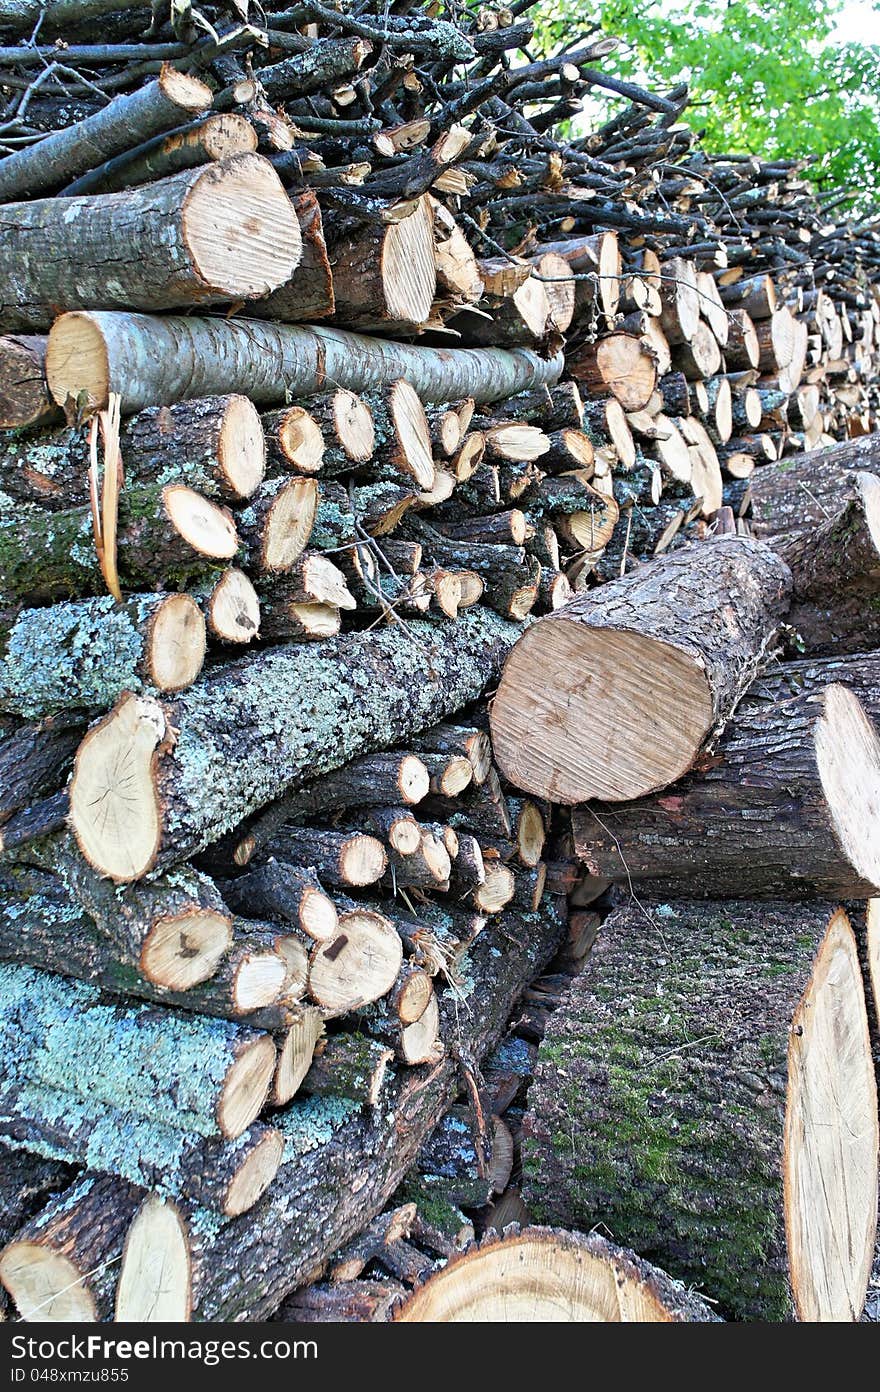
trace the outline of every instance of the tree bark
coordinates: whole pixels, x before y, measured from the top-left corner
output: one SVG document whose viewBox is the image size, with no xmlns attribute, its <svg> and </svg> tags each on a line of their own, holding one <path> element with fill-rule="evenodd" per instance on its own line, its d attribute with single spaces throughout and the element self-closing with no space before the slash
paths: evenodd
<svg viewBox="0 0 880 1392">
<path fill-rule="evenodd" d="M 288 198 L 270 164 L 259 155 L 249 154 L 181 173 L 133 190 L 105 195 L 47 199 L 4 205 L 0 233 L 0 272 L 5 286 L 0 303 L 0 326 L 8 330 L 40 330 L 50 327 L 59 311 L 87 308 L 162 311 L 259 297 L 289 280 L 302 256 L 299 225 Z"/>
<path fill-rule="evenodd" d="M 880 745 L 871 722 L 880 716 L 880 664 L 875 654 L 856 659 L 793 663 L 762 676 L 741 704 L 714 752 L 669 793 L 632 803 L 575 811 L 574 828 L 578 854 L 591 870 L 613 880 L 680 896 L 772 895 L 797 897 L 807 891 L 832 899 L 865 897 L 876 893 L 880 880 L 877 789 L 880 785 Z"/>
<path fill-rule="evenodd" d="M 871 1267 L 876 1219 L 877 1107 L 860 975 L 852 931 L 844 912 L 804 900 L 796 906 L 729 901 L 707 905 L 622 906 L 606 921 L 589 959 L 549 1023 L 529 1097 L 524 1144 L 524 1199 L 540 1220 L 587 1227 L 599 1222 L 686 1283 L 705 1286 L 726 1312 L 744 1320 L 857 1320 Z"/>
<path fill-rule="evenodd" d="M 156 80 L 133 92 L 118 96 L 95 115 L 49 135 L 43 140 L 5 157 L 0 168 L 0 200 L 7 202 L 17 197 L 55 189 L 145 139 L 176 127 L 209 108 L 212 101 L 211 88 L 197 79 L 166 66 Z"/>
<path fill-rule="evenodd" d="M 302 257 L 293 277 L 252 308 L 252 312 L 259 318 L 265 317 L 285 322 L 302 321 L 310 323 L 331 316 L 335 310 L 334 277 L 324 235 L 320 205 L 314 192 L 308 188 L 290 195 L 299 224 L 302 241 Z"/>
<path fill-rule="evenodd" d="M 93 728 L 79 749 L 71 790 L 71 821 L 84 854 L 102 873 L 123 881 L 138 878 L 157 865 L 177 861 L 205 846 L 259 808 L 299 784 L 358 755 L 406 738 L 476 698 L 497 672 L 517 630 L 485 611 L 471 610 L 460 616 L 451 634 L 427 624 L 343 637 L 315 650 L 293 646 L 216 670 L 167 707 L 150 698 L 124 697 L 109 717 Z M 96 794 L 115 810 L 112 822 L 94 816 Z M 118 780 L 119 758 L 133 760 L 124 790 Z"/>
<path fill-rule="evenodd" d="M 491 711 L 493 744 L 500 769 L 518 788 L 555 801 L 573 803 L 596 797 L 615 802 L 664 787 L 685 773 L 706 743 L 717 734 L 760 665 L 789 597 L 790 575 L 784 563 L 760 542 L 731 537 L 682 549 L 573 600 L 561 610 L 542 618 L 525 633 L 508 659 Z"/>
<path fill-rule="evenodd" d="M 193 683 L 202 668 L 206 649 L 205 621 L 196 603 L 188 594 L 128 596 L 120 605 L 110 596 L 21 611 L 7 633 L 0 637 L 0 710 L 35 720 L 63 710 L 99 711 L 108 709 L 124 691 L 156 690 L 173 693 Z"/>
<path fill-rule="evenodd" d="M 300 1092 L 306 1096 L 337 1097 L 349 1099 L 363 1106 L 374 1106 L 379 1102 L 388 1073 L 388 1065 L 393 1056 L 392 1051 L 375 1041 L 361 1034 L 338 1034 L 317 1045 L 311 1066 L 300 1087 Z"/>
<path fill-rule="evenodd" d="M 44 336 L 23 336 L 9 335 L 0 337 L 0 428 L 29 426 L 41 422 L 46 423 L 59 413 L 49 391 L 45 375 L 45 362 L 48 339 Z"/>
<path fill-rule="evenodd" d="M 75 402 L 84 391 L 90 409 L 104 409 L 111 391 L 121 394 L 124 413 L 191 397 L 241 392 L 260 404 L 281 404 L 288 396 L 306 396 L 322 390 L 328 381 L 359 392 L 395 381 L 404 373 L 424 401 L 444 401 L 470 396 L 481 402 L 502 399 L 527 388 L 555 382 L 563 371 L 561 354 L 546 361 L 528 350 L 426 348 L 352 334 L 329 327 L 303 327 L 224 319 L 150 318 L 134 314 L 80 313 L 57 320 L 49 339 L 46 374 L 54 397 L 59 403 Z"/>
<path fill-rule="evenodd" d="M 785 459 L 756 471 L 751 481 L 752 523 L 755 534 L 762 537 L 814 528 L 836 514 L 851 495 L 850 476 L 859 470 L 880 475 L 880 443 L 875 435 L 868 435 L 815 452 L 810 452 L 801 459 Z"/>
<path fill-rule="evenodd" d="M 11 1076 L 73 1092 L 179 1129 L 234 1139 L 246 1129 L 262 1108 L 275 1067 L 276 1053 L 271 1037 L 228 1022 L 146 1005 L 125 1007 L 105 1004 L 94 988 L 27 967 L 5 963 L 0 970 L 3 1015 L 0 1025 Z M 95 1068 L 96 1057 L 102 1060 L 100 1071 Z"/>
<path fill-rule="evenodd" d="M 75 751 L 84 732 L 84 716 L 80 713 L 67 715 L 50 716 L 36 724 L 23 725 L 0 741 L 0 826 L 14 813 L 34 803 L 45 794 L 53 794 L 66 783 Z"/>
<path fill-rule="evenodd" d="M 258 140 L 254 127 L 244 116 L 232 113 L 210 115 L 182 129 L 159 135 L 87 172 L 62 190 L 62 195 L 68 197 L 87 194 L 116 192 L 168 177 L 184 170 L 227 159 L 236 155 L 256 152 Z"/>
</svg>

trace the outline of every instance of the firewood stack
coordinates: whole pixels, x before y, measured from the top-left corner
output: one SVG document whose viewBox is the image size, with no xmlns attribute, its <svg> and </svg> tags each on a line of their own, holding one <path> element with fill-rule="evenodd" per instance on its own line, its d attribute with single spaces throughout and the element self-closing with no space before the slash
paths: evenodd
<svg viewBox="0 0 880 1392">
<path fill-rule="evenodd" d="M 687 91 L 658 95 L 601 70 L 616 40 L 596 33 L 552 58 L 533 54 L 527 4 L 443 16 L 414 7 L 267 6 L 248 20 L 240 3 L 158 6 L 0 2 L 0 84 L 7 107 L 0 133 L 0 633 L 0 1025 L 10 1065 L 0 1091 L 0 1135 L 19 1167 L 4 1190 L 0 1279 L 24 1319 L 262 1319 L 372 1224 L 408 1171 L 414 1201 L 457 1216 L 506 1189 L 519 1135 L 481 1101 L 480 1067 L 525 988 L 558 949 L 577 872 L 568 822 L 551 805 L 642 798 L 686 774 L 733 712 L 755 759 L 780 733 L 752 734 L 753 681 L 788 614 L 785 642 L 812 655 L 797 680 L 797 750 L 756 812 L 794 786 L 787 834 L 798 847 L 800 808 L 821 854 L 805 876 L 817 893 L 864 896 L 878 879 L 854 812 L 872 800 L 852 772 L 873 751 L 860 708 L 880 698 L 869 665 L 842 674 L 819 709 L 829 654 L 859 652 L 863 602 L 876 606 L 877 461 L 869 439 L 840 444 L 822 465 L 808 451 L 874 430 L 880 365 L 880 261 L 872 228 L 832 223 L 797 165 L 705 157 L 679 119 Z M 726 851 L 724 895 L 783 893 L 765 860 L 736 875 L 746 836 L 725 837 L 730 790 L 699 801 Z M 646 837 L 645 880 L 701 873 L 700 847 Z M 621 879 L 615 834 L 589 840 L 575 817 L 577 847 L 601 887 Z M 615 104 L 604 126 L 568 142 L 559 132 L 589 91 Z M 386 1227 L 407 1284 L 423 1274 L 401 1225 Z M 428 1251 L 448 1257 L 451 1237 L 423 1219 Z M 483 1116 L 470 1149 L 456 1146 L 467 1119 L 452 1103 Z M 490 731 L 485 699 L 503 674 Z M 803 497 L 784 483 L 804 469 Z"/>
</svg>

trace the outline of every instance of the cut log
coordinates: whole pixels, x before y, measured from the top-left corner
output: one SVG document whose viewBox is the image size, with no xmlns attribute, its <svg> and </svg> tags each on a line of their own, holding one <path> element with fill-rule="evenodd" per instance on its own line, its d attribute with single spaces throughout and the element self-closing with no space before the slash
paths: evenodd
<svg viewBox="0 0 880 1392">
<path fill-rule="evenodd" d="M 753 320 L 744 308 L 736 308 L 728 311 L 728 340 L 725 346 L 725 361 L 728 370 L 740 371 L 758 367 L 760 348 Z"/>
<path fill-rule="evenodd" d="M 340 1284 L 315 1284 L 307 1286 L 296 1292 L 285 1302 L 273 1317 L 274 1321 L 285 1323 L 322 1322 L 384 1323 L 388 1321 L 396 1304 L 407 1296 L 406 1286 L 385 1276 L 381 1279 L 350 1280 Z"/>
<path fill-rule="evenodd" d="M 786 459 L 755 472 L 751 488 L 753 525 L 756 535 L 763 537 L 812 528 L 834 516 L 851 495 L 851 475 L 857 471 L 880 474 L 880 452 L 876 435 L 870 435 L 808 454 L 801 460 Z"/>
<path fill-rule="evenodd" d="M 430 975 L 420 968 L 406 961 L 403 966 L 396 982 L 390 994 L 390 1003 L 401 1024 L 405 1026 L 412 1024 L 419 1020 L 430 1005 L 435 993 Z"/>
<path fill-rule="evenodd" d="M 515 1225 L 454 1257 L 393 1309 L 392 1319 L 402 1322 L 713 1322 L 718 1318 L 698 1295 L 630 1252 L 614 1245 L 596 1233 L 585 1234 L 535 1227 L 517 1229 Z"/>
<path fill-rule="evenodd" d="M 775 375 L 782 390 L 791 394 L 799 385 L 805 368 L 808 336 L 806 323 L 796 319 L 785 306 L 774 311 L 771 318 L 758 321 L 755 327 L 759 345 L 759 366 L 762 372 Z"/>
<path fill-rule="evenodd" d="M 258 636 L 261 616 L 259 597 L 251 581 L 245 573 L 236 567 L 229 567 L 220 572 L 219 578 L 212 577 L 195 587 L 194 595 L 204 616 L 209 636 L 223 643 L 247 644 Z"/>
<path fill-rule="evenodd" d="M 584 595 L 533 625 L 521 638 L 508 659 L 491 711 L 493 745 L 500 768 L 513 784 L 539 797 L 570 804 L 598 797 L 611 801 L 623 800 L 672 783 L 692 765 L 702 747 L 724 723 L 759 666 L 787 602 L 791 580 L 786 566 L 765 546 L 744 538 L 726 538 L 675 552 Z"/>
<path fill-rule="evenodd" d="M 111 596 L 22 611 L 0 642 L 0 710 L 35 719 L 64 709 L 105 710 L 125 691 L 155 690 L 174 693 L 192 684 L 202 668 L 206 649 L 206 623 L 195 600 L 186 594 L 130 596 L 119 605 Z"/>
<path fill-rule="evenodd" d="M 56 1197 L 18 1232 L 0 1253 L 0 1280 L 13 1299 L 23 1321 L 52 1323 L 95 1322 L 112 1316 L 112 1291 L 125 1236 L 142 1200 L 144 1192 L 122 1179 L 88 1174 Z"/>
<path fill-rule="evenodd" d="M 235 155 L 257 152 L 258 137 L 253 125 L 242 115 L 235 113 L 212 114 L 197 122 L 166 134 L 161 134 L 91 169 L 62 190 L 62 196 L 115 192 L 161 179 L 184 170 L 227 159 Z"/>
<path fill-rule="evenodd" d="M 306 827 L 287 827 L 279 830 L 265 845 L 265 854 L 278 859 L 285 865 L 310 867 L 324 884 L 341 888 L 362 887 L 376 883 L 386 871 L 387 859 L 383 846 L 375 837 L 358 832 L 349 833 Z"/>
<path fill-rule="evenodd" d="M 203 1209 L 178 1230 L 172 1247 L 156 1212 L 141 1221 L 138 1247 L 152 1256 L 149 1280 L 143 1280 L 144 1265 L 135 1259 L 133 1237 L 122 1265 L 116 1314 L 124 1322 L 137 1309 L 138 1317 L 207 1320 L 231 1317 L 257 1319 L 266 1315 L 321 1262 L 351 1239 L 384 1206 L 458 1089 L 458 1064 L 449 1054 L 430 1071 L 406 1072 L 386 1087 L 383 1106 L 369 1111 L 342 1106 L 338 1100 L 313 1099 L 288 1109 L 278 1120 L 288 1146 L 278 1176 L 265 1196 L 248 1215 L 218 1223 Z M 472 950 L 467 1011 L 458 1000 L 444 1007 L 442 1030 L 476 1061 L 497 1041 L 518 992 L 552 954 L 561 936 L 560 918 L 548 907 L 542 915 L 506 924 L 504 932 L 487 932 Z M 174 1250 L 192 1258 L 172 1304 L 151 1314 L 161 1280 L 161 1258 Z"/>
<path fill-rule="evenodd" d="M 341 913 L 337 932 L 329 941 L 317 945 L 310 959 L 309 988 L 312 998 L 330 1016 L 347 1014 L 379 999 L 392 989 L 402 964 L 402 942 L 393 926 L 383 915 L 358 907 Z"/>
<path fill-rule="evenodd" d="M 150 185 L 122 193 L 6 204 L 0 240 L 0 271 L 4 283 L 0 322 L 6 330 L 38 330 L 50 327 L 57 312 L 79 308 L 165 310 L 259 297 L 291 278 L 302 252 L 299 226 L 289 200 L 269 162 L 252 153 L 184 172 Z"/>
<path fill-rule="evenodd" d="M 125 490 L 120 495 L 118 545 L 119 573 L 124 589 L 158 587 L 173 591 L 217 568 L 217 562 L 232 559 L 240 542 L 230 513 L 185 485 L 174 484 Z M 0 566 L 2 570 L 2 596 L 7 604 L 17 599 L 33 603 L 49 604 L 69 598 L 104 592 L 106 587 L 95 550 L 91 510 L 87 506 L 52 513 L 32 504 L 0 515 Z"/>
<path fill-rule="evenodd" d="M 264 916 L 273 920 L 292 924 L 310 939 L 320 942 L 327 941 L 335 935 L 338 927 L 338 916 L 334 904 L 323 891 L 314 869 L 300 869 L 293 865 L 273 858 L 270 853 L 266 863 L 255 867 L 236 879 L 218 881 L 218 889 L 230 907 L 250 917 Z"/>
<path fill-rule="evenodd" d="M 727 901 L 717 904 L 620 907 L 604 924 L 598 942 L 549 1025 L 530 1092 L 524 1145 L 525 1201 L 540 1219 L 584 1225 L 601 1222 L 687 1283 L 706 1284 L 725 1311 L 741 1319 L 831 1321 L 859 1319 L 871 1265 L 877 1216 L 877 1103 L 860 971 L 852 930 L 843 911 L 807 901 L 792 905 Z M 645 933 L 654 934 L 657 951 L 645 952 Z"/>
<path fill-rule="evenodd" d="M 674 257 L 663 264 L 659 288 L 661 304 L 660 326 L 670 345 L 691 341 L 700 321 L 701 303 L 696 267 L 692 261 L 679 257 Z"/>
<path fill-rule="evenodd" d="M 429 198 L 425 196 L 417 200 L 410 215 L 390 224 L 377 227 L 365 224 L 362 230 L 330 246 L 330 251 L 336 320 L 343 325 L 358 328 L 405 331 L 420 328 L 429 318 L 436 291 L 436 271 L 434 257 L 433 219 Z"/>
<path fill-rule="evenodd" d="M 94 1171 L 114 1174 L 137 1185 L 189 1198 L 230 1217 L 246 1211 L 259 1199 L 278 1171 L 283 1145 L 280 1133 L 260 1124 L 253 1125 L 234 1141 L 216 1141 L 108 1107 L 98 1101 L 29 1082 L 7 1080 L 0 1084 L 0 1138 L 7 1146 L 20 1147 L 51 1159 L 87 1165 Z"/>
<path fill-rule="evenodd" d="M 3 1010 L 1 1026 L 5 1056 L 17 1077 L 63 1089 L 181 1129 L 233 1139 L 246 1130 L 262 1108 L 275 1067 L 276 1053 L 271 1037 L 227 1022 L 156 1007 L 107 1005 L 93 988 L 23 966 L 4 964 L 0 969 Z M 96 1071 L 95 1058 L 100 1057 L 106 1066 Z"/>
<path fill-rule="evenodd" d="M 296 1095 L 311 1065 L 316 1047 L 324 1032 L 324 1012 L 313 1006 L 306 1006 L 301 1008 L 287 1030 L 280 1048 L 278 1062 L 270 1096 L 272 1102 L 277 1106 L 284 1106 Z"/>
<path fill-rule="evenodd" d="M 3 1248 L 14 1233 L 48 1202 L 53 1194 L 67 1187 L 73 1178 L 73 1172 L 70 1167 L 60 1162 L 46 1160 L 23 1151 L 13 1151 L 4 1147 L 1 1153 L 2 1161 L 0 1168 L 0 1244 Z"/>
<path fill-rule="evenodd" d="M 302 256 L 293 276 L 270 295 L 253 306 L 254 315 L 284 321 L 300 321 L 311 322 L 331 316 L 335 310 L 334 276 L 327 250 L 320 207 L 315 193 L 308 188 L 290 195 L 299 226 L 302 243 Z"/>
<path fill-rule="evenodd" d="M 793 603 L 786 622 L 798 632 L 800 650 L 816 655 L 856 652 L 880 648 L 880 477 L 860 471 L 853 476 L 852 486 L 855 496 L 833 517 L 786 544 L 782 538 L 777 546 L 793 573 Z"/>
<path fill-rule="evenodd" d="M 429 794 L 430 774 L 424 760 L 415 754 L 383 752 L 355 760 L 292 793 L 268 809 L 250 829 L 242 829 L 242 852 L 234 855 L 238 865 L 249 863 L 257 851 L 265 851 L 269 838 L 288 821 L 362 807 L 371 803 L 378 807 L 404 807 L 417 805 Z"/>
<path fill-rule="evenodd" d="M 10 335 L 0 337 L 0 428 L 28 426 L 41 422 L 48 422 L 58 412 L 48 388 L 45 373 L 47 338 L 43 336 L 21 336 Z"/>
<path fill-rule="evenodd" d="M 189 122 L 195 114 L 206 111 L 212 103 L 212 89 L 192 76 L 164 65 L 159 77 L 136 91 L 118 96 L 95 115 L 47 135 L 43 140 L 5 157 L 0 172 L 0 200 L 6 202 L 20 196 L 55 189 L 140 142 Z"/>
<path fill-rule="evenodd" d="M 409 1236 L 417 1216 L 415 1203 L 407 1202 L 378 1214 L 361 1232 L 329 1261 L 329 1277 L 335 1285 L 345 1285 L 356 1279 L 372 1261 L 379 1259 L 390 1244 Z"/>
<path fill-rule="evenodd" d="M 755 320 L 768 320 L 777 309 L 777 298 L 775 286 L 771 275 L 764 273 L 741 279 L 732 284 L 721 286 L 720 297 L 725 306 L 732 309 L 741 309 Z"/>
<path fill-rule="evenodd" d="M 568 370 L 590 397 L 605 396 L 610 392 L 626 412 L 644 409 L 651 397 L 657 383 L 657 370 L 653 356 L 634 335 L 616 332 L 592 344 L 579 349 L 568 360 Z"/>
<path fill-rule="evenodd" d="M 337 1034 L 323 1041 L 317 1046 L 310 1068 L 300 1086 L 300 1092 L 304 1095 L 347 1098 L 363 1106 L 374 1106 L 379 1102 L 393 1055 L 392 1051 L 381 1044 L 363 1035 L 349 1034 Z"/>
<path fill-rule="evenodd" d="M 324 436 L 320 426 L 312 414 L 301 406 L 290 406 L 266 414 L 263 418 L 270 462 L 283 468 L 307 475 L 320 473 L 323 465 L 325 448 Z"/>
<path fill-rule="evenodd" d="M 113 712 L 89 733 L 79 750 L 71 788 L 71 823 L 87 861 L 114 880 L 136 880 L 159 862 L 167 864 L 200 850 L 228 829 L 288 789 L 375 747 L 401 740 L 473 700 L 497 671 L 518 630 L 480 608 L 462 613 L 451 632 L 428 625 L 346 636 L 316 651 L 296 647 L 268 652 L 240 666 L 231 664 L 208 676 L 166 708 L 149 697 L 123 697 Z M 347 722 L 339 697 L 339 682 L 357 694 Z M 124 764 L 128 770 L 124 788 L 117 772 Z M 172 749 L 167 741 L 172 728 L 177 734 Z M 96 798 L 104 808 L 100 818 L 95 815 Z"/>
<path fill-rule="evenodd" d="M 880 715 L 880 671 L 874 655 L 859 660 L 793 663 L 761 678 L 739 707 L 733 721 L 701 772 L 693 773 L 666 796 L 603 810 L 595 817 L 587 807 L 573 816 L 579 856 L 591 869 L 621 883 L 652 884 L 678 896 L 739 894 L 793 896 L 812 891 L 831 899 L 871 896 L 880 882 L 877 834 L 880 745 L 871 721 Z"/>
<path fill-rule="evenodd" d="M 265 481 L 262 487 L 236 519 L 246 549 L 249 567 L 263 575 L 285 574 L 290 571 L 309 542 L 315 521 L 318 503 L 318 486 L 313 478 L 281 477 Z"/>
</svg>

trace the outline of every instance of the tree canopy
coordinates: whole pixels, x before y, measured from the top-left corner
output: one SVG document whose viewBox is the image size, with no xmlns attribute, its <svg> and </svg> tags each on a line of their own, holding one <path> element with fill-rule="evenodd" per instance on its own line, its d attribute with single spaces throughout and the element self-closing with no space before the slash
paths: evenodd
<svg viewBox="0 0 880 1392">
<path fill-rule="evenodd" d="M 705 148 L 714 153 L 749 152 L 765 158 L 816 156 L 811 176 L 821 186 L 851 187 L 861 204 L 876 204 L 880 190 L 880 45 L 831 42 L 835 24 L 845 6 L 842 0 L 669 0 L 542 0 L 533 10 L 539 41 L 546 47 L 572 40 L 578 31 L 598 26 L 621 39 L 621 48 L 602 65 L 626 75 L 639 74 L 660 88 L 688 80 L 693 103 L 683 119 L 705 134 Z"/>
</svg>

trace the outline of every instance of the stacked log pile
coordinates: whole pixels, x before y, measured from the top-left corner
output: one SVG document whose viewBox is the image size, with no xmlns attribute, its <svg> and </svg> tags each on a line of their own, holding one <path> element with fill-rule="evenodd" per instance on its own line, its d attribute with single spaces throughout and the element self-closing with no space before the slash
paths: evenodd
<svg viewBox="0 0 880 1392">
<path fill-rule="evenodd" d="M 519 998 L 560 946 L 576 881 L 567 963 L 580 965 L 597 930 L 588 899 L 615 884 L 684 899 L 682 887 L 739 901 L 807 887 L 812 915 L 781 967 L 792 979 L 765 1000 L 770 1073 L 811 971 L 827 968 L 825 897 L 853 900 L 877 891 L 874 711 L 880 680 L 865 652 L 877 607 L 880 264 L 872 228 L 833 223 L 797 164 L 705 156 L 679 121 L 687 91 L 657 95 L 602 70 L 616 40 L 596 33 L 546 59 L 533 52 L 529 4 L 438 15 L 433 6 L 268 5 L 245 22 L 239 5 L 135 6 L 0 3 L 0 200 L 0 1027 L 10 1064 L 0 1091 L 0 1141 L 22 1171 L 5 1192 L 0 1278 L 23 1319 L 264 1319 L 300 1287 L 283 1318 L 374 1318 L 447 1257 L 494 1196 L 496 1227 L 516 1218 L 524 1089 L 546 1021 L 540 986 L 528 990 L 515 1035 L 480 1073 Z M 547 1254 L 595 1269 L 672 1318 L 708 1318 L 632 1255 L 533 1234 L 534 1300 Z M 705 1277 L 731 1313 L 827 1311 L 858 1300 L 861 1255 L 827 1295 L 814 1290 L 819 1259 L 784 1252 L 774 1190 L 773 1271 L 810 1270 L 810 1298 L 773 1291 L 751 1308 Z M 617 104 L 604 126 L 571 140 L 561 130 L 590 91 Z M 680 1264 L 636 1229 L 630 1245 L 691 1281 L 700 1255 Z M 753 1138 L 757 1165 L 777 1163 L 779 1108 Z M 856 1029 L 852 1042 L 860 1122 L 871 1122 Z M 584 1210 L 541 1215 L 567 1226 L 593 1226 Z M 856 1188 L 851 1221 L 865 1239 L 865 1188 Z"/>
</svg>

